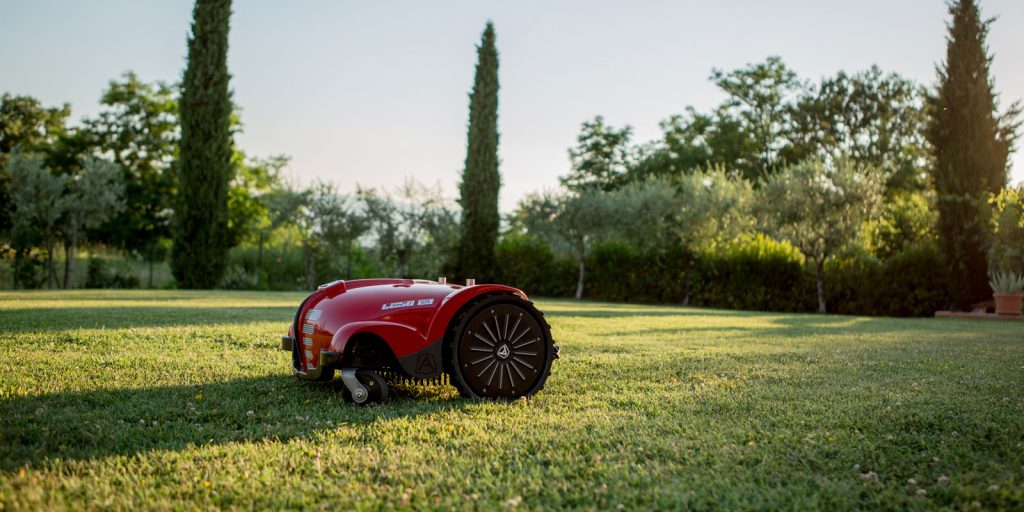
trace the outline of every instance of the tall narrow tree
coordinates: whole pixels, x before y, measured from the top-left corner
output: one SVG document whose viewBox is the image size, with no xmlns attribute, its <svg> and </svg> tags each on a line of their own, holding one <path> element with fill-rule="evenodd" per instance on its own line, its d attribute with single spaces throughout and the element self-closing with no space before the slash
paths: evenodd
<svg viewBox="0 0 1024 512">
<path fill-rule="evenodd" d="M 179 286 L 186 288 L 212 288 L 218 284 L 226 267 L 228 214 L 228 184 L 233 174 L 232 159 L 233 144 L 230 123 L 232 108 L 227 67 L 228 34 L 231 9 L 231 0 L 197 0 L 193 12 L 192 33 L 188 42 L 188 62 L 184 73 L 180 106 L 181 134 L 179 159 L 177 166 L 179 180 L 172 261 L 172 269 Z"/>
<path fill-rule="evenodd" d="M 991 60 L 985 41 L 991 20 L 982 20 L 976 0 L 959 0 L 948 7 L 953 19 L 948 28 L 949 33 L 946 62 L 937 69 L 939 82 L 938 89 L 929 100 L 930 124 L 926 135 L 934 150 L 933 177 L 938 197 L 940 242 L 948 261 L 949 291 L 956 307 L 967 308 L 973 303 L 989 299 L 991 294 L 986 274 L 986 232 L 989 216 L 986 200 L 990 194 L 997 193 L 1006 184 L 1008 173 L 1008 156 L 1014 141 L 1017 126 L 1015 119 L 1019 109 L 1016 103 L 1003 116 L 997 113 L 997 102 L 989 72 Z"/>
<path fill-rule="evenodd" d="M 458 253 L 459 274 L 464 277 L 474 278 L 484 282 L 494 278 L 495 253 L 499 224 L 498 197 L 501 183 L 497 151 L 499 136 L 497 126 L 498 94 L 498 61 L 493 24 L 488 21 L 478 48 L 478 58 L 473 89 L 470 95 L 467 153 L 462 181 L 460 185 L 460 202 L 462 209 L 462 231 Z"/>
</svg>

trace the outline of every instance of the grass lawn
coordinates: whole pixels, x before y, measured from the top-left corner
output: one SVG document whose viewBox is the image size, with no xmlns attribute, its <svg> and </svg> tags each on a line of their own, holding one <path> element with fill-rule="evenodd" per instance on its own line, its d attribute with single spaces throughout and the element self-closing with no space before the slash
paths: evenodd
<svg viewBox="0 0 1024 512">
<path fill-rule="evenodd" d="M 777 314 L 548 300 L 539 301 L 563 350 L 545 389 L 533 399 L 509 404 L 466 401 L 444 386 L 404 389 L 392 404 L 361 408 L 343 403 L 338 385 L 301 384 L 290 376 L 289 355 L 276 348 L 302 295 L 284 293 L 125 291 L 0 292 L 0 510 L 55 508 L 296 508 L 342 510 L 356 508 L 682 509 L 1024 508 L 1024 323 L 933 319 L 894 319 Z"/>
</svg>

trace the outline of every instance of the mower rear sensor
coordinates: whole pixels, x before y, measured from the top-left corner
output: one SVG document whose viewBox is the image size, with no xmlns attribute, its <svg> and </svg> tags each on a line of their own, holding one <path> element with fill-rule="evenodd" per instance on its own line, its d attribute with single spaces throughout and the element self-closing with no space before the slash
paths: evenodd
<svg viewBox="0 0 1024 512">
<path fill-rule="evenodd" d="M 435 281 L 400 279 L 369 279 L 331 282 L 321 286 L 300 304 L 288 334 L 281 339 L 281 348 L 292 353 L 293 372 L 301 380 L 330 381 L 339 370 L 346 398 L 358 404 L 388 401 L 391 395 L 388 383 L 397 381 L 449 382 L 465 397 L 484 399 L 512 399 L 531 396 L 542 389 L 550 373 L 552 361 L 559 357 L 559 347 L 554 344 L 545 318 L 522 291 L 508 286 L 492 284 L 476 285 L 472 278 L 463 286 L 447 283 L 445 278 Z"/>
</svg>

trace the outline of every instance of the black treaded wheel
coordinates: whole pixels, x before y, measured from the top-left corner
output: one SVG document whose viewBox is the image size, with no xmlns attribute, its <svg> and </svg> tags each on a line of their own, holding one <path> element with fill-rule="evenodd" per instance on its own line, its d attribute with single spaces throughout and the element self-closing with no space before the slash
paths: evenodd
<svg viewBox="0 0 1024 512">
<path fill-rule="evenodd" d="M 365 405 L 373 403 L 386 403 L 390 401 L 390 393 L 389 388 L 384 378 L 376 372 L 368 370 L 361 370 L 356 372 L 356 379 L 368 390 L 368 396 L 367 400 L 357 405 Z M 351 395 L 347 388 L 343 388 L 343 394 L 346 400 L 355 403 Z"/>
<path fill-rule="evenodd" d="M 455 320 L 449 349 L 451 380 L 462 396 L 476 398 L 514 399 L 531 396 L 542 389 L 549 374 L 555 351 L 549 327 L 540 311 L 530 302 L 513 295 L 498 295 L 484 298 L 468 306 Z"/>
</svg>

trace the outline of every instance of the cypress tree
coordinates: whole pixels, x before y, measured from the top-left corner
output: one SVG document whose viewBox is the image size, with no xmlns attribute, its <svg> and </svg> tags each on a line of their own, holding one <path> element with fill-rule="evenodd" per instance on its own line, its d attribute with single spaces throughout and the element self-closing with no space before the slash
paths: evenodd
<svg viewBox="0 0 1024 512">
<path fill-rule="evenodd" d="M 1008 157 L 1016 129 L 1014 118 L 1018 109 L 1015 104 L 1004 117 L 996 113 L 997 103 L 989 73 L 991 59 L 985 41 L 991 20 L 982 20 L 975 0 L 959 0 L 948 7 L 953 20 L 948 27 L 946 62 L 937 69 L 939 85 L 935 94 L 929 98 L 930 122 L 926 134 L 934 153 L 932 175 L 938 198 L 940 244 L 948 262 L 949 292 L 956 307 L 966 309 L 973 303 L 989 300 L 992 293 L 988 285 L 986 260 L 987 228 L 990 215 L 987 204 L 989 194 L 998 193 L 1008 180 Z"/>
<path fill-rule="evenodd" d="M 197 0 L 193 12 L 192 32 L 188 42 L 188 60 L 183 78 L 180 105 L 181 139 L 177 171 L 179 180 L 172 261 L 172 271 L 180 287 L 187 288 L 212 288 L 219 283 L 227 264 L 228 184 L 234 171 L 231 162 L 233 147 L 230 119 L 232 111 L 227 63 L 229 20 L 231 12 L 231 0 Z"/>
<path fill-rule="evenodd" d="M 498 61 L 493 24 L 488 21 L 477 50 L 478 56 L 473 87 L 470 98 L 467 152 L 462 180 L 460 184 L 460 202 L 462 209 L 461 237 L 458 252 L 459 275 L 485 282 L 494 279 L 495 253 L 499 224 L 498 198 L 500 186 L 499 162 L 497 152 L 499 136 L 497 126 L 498 92 Z"/>
</svg>

